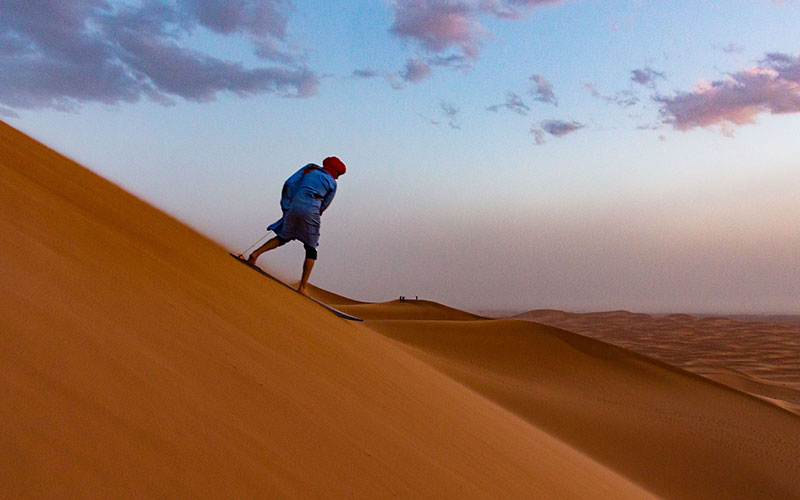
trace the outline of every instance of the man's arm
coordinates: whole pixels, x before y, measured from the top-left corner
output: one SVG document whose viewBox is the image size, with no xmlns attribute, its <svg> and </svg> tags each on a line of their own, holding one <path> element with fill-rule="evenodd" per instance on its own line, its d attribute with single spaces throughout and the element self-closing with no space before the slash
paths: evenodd
<svg viewBox="0 0 800 500">
<path fill-rule="evenodd" d="M 320 208 L 320 216 L 325 211 L 332 201 L 335 195 L 337 187 L 336 183 L 334 182 L 331 188 L 322 200 Z"/>
</svg>

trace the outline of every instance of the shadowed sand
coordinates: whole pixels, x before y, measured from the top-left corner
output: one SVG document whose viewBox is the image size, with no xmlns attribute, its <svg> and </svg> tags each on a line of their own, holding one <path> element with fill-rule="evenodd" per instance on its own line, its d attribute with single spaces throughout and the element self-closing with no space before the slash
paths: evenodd
<svg viewBox="0 0 800 500">
<path fill-rule="evenodd" d="M 361 498 L 648 498 L 653 493 L 672 498 L 800 498 L 800 418 L 774 405 L 627 350 L 554 328 L 520 320 L 490 320 L 428 301 L 362 303 L 314 288 L 312 294 L 368 321 L 364 324 L 344 321 L 305 298 L 237 263 L 213 242 L 12 129 L 0 123 L 0 419 L 0 484 L 8 497 Z"/>
<path fill-rule="evenodd" d="M 659 316 L 623 311 L 615 311 L 579 314 L 553 310 L 535 310 L 516 317 L 562 328 L 630 349 L 715 380 L 724 384 L 763 398 L 794 412 L 800 414 L 800 326 L 794 317 L 751 316 L 746 318 L 759 321 L 742 321 L 721 317 L 699 317 L 683 314 Z"/>
<path fill-rule="evenodd" d="M 225 250 L 171 218 L 3 124 L 0 124 L 0 427 L 0 481 L 3 497 L 13 498 L 641 498 L 649 493 L 614 471 L 444 375 L 366 327 L 342 320 L 310 301 L 232 260 Z"/>
</svg>

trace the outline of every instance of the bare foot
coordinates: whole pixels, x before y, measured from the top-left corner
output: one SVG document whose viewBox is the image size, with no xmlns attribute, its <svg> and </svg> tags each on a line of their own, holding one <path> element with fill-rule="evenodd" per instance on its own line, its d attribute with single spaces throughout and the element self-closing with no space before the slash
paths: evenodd
<svg viewBox="0 0 800 500">
<path fill-rule="evenodd" d="M 309 296 L 308 295 L 305 285 L 300 285 L 302 286 L 298 286 L 297 292 L 305 296 Z"/>
<path fill-rule="evenodd" d="M 252 253 L 246 260 L 247 263 L 252 266 L 255 266 L 256 262 L 258 256 L 254 257 Z"/>
</svg>

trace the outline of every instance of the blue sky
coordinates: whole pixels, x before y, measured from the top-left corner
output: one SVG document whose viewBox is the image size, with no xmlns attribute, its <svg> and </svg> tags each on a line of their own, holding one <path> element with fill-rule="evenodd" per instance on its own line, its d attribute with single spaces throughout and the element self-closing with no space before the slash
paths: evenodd
<svg viewBox="0 0 800 500">
<path fill-rule="evenodd" d="M 0 117 L 174 215 L 229 248 L 244 249 L 278 216 L 281 182 L 303 164 L 337 154 L 348 166 L 335 202 L 324 218 L 319 261 L 311 281 L 356 298 L 379 301 L 412 294 L 472 309 L 529 309 L 547 307 L 575 310 L 624 309 L 659 312 L 799 312 L 800 297 L 800 143 L 796 138 L 800 125 L 800 2 L 763 0 L 713 2 L 442 0 L 307 2 L 280 0 L 154 0 L 150 1 L 38 0 L 0 4 Z M 289 279 L 298 274 L 303 249 L 288 245 L 259 261 Z"/>
</svg>

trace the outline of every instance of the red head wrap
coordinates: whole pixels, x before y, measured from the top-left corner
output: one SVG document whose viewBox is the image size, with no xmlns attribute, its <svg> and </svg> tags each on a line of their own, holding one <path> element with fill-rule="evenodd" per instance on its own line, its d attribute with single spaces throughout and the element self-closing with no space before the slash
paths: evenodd
<svg viewBox="0 0 800 500">
<path fill-rule="evenodd" d="M 333 156 L 326 158 L 323 162 L 323 169 L 331 175 L 335 179 L 342 175 L 346 173 L 346 167 L 344 163 L 338 158 Z"/>
</svg>

